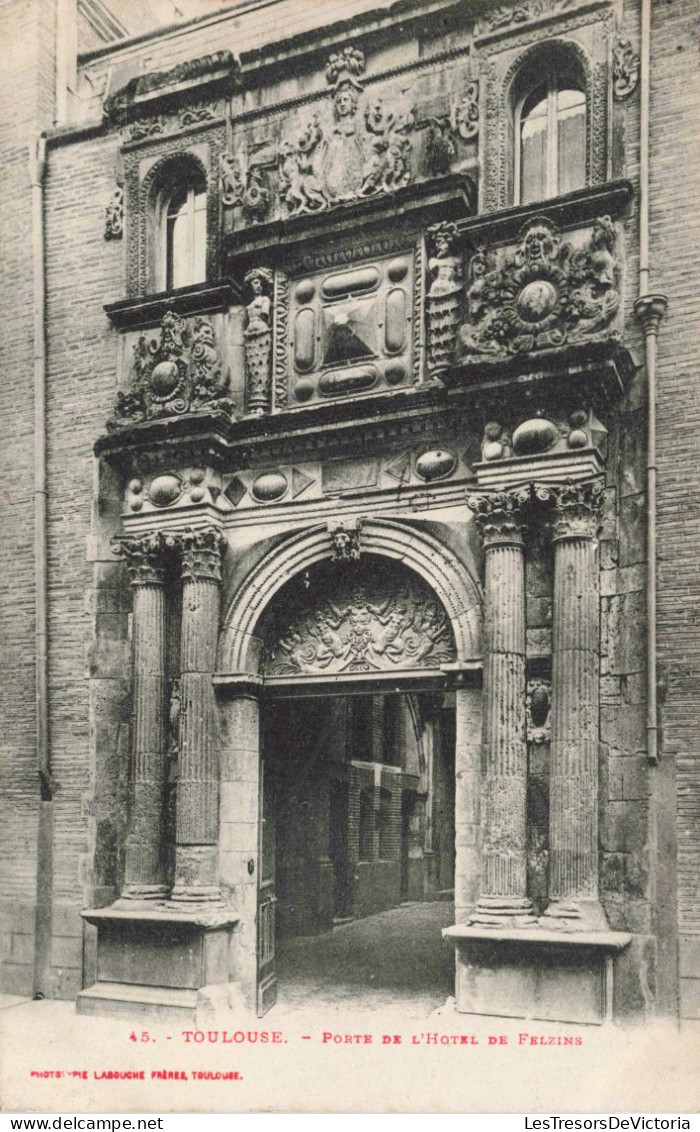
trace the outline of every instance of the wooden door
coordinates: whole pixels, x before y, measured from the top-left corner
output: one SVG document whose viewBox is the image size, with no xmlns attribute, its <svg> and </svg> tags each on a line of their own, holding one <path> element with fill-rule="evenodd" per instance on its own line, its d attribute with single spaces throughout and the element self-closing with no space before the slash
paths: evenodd
<svg viewBox="0 0 700 1132">
<path fill-rule="evenodd" d="M 277 979 L 275 967 L 275 907 L 277 899 L 275 892 L 275 850 L 276 846 L 275 825 L 275 797 L 273 777 L 262 761 L 260 777 L 260 834 L 257 939 L 257 958 L 258 966 L 257 989 L 257 1014 L 260 1018 L 277 1002 Z"/>
</svg>

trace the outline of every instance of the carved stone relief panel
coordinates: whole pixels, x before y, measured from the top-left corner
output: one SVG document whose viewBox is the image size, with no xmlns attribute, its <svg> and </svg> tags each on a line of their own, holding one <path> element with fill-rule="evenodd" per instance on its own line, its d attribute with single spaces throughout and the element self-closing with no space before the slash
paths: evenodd
<svg viewBox="0 0 700 1132">
<path fill-rule="evenodd" d="M 479 247 L 472 253 L 467 266 L 466 318 L 458 333 L 457 356 L 466 365 L 484 356 L 507 357 L 571 343 L 608 339 L 618 334 L 617 317 L 620 305 L 620 264 L 617 252 L 617 231 L 609 216 L 600 217 L 589 229 L 572 233 L 570 239 L 564 239 L 554 223 L 542 215 L 532 220 L 521 230 L 518 246 L 497 249 Z"/>
<path fill-rule="evenodd" d="M 412 344 L 414 325 L 413 300 L 414 274 L 414 251 L 410 249 L 394 256 L 289 280 L 288 344 L 288 372 L 293 376 L 287 398 L 290 407 L 395 388 L 413 383 Z"/>
<path fill-rule="evenodd" d="M 473 167 L 478 126 L 478 86 L 466 72 L 464 60 L 451 58 L 440 68 L 435 61 L 406 69 L 395 79 L 368 74 L 364 52 L 359 46 L 349 45 L 330 55 L 325 70 L 325 93 L 300 98 L 292 105 L 234 114 L 233 145 L 221 159 L 221 199 L 229 211 L 228 228 L 234 232 L 264 222 L 323 212 L 387 193 L 394 194 L 409 185 Z"/>
<path fill-rule="evenodd" d="M 264 645 L 262 671 L 268 676 L 321 675 L 423 668 L 435 669 L 456 659 L 454 637 L 445 610 L 426 584 L 408 568 L 361 554 L 361 530 L 353 530 L 348 538 L 352 548 L 357 545 L 358 553 L 339 554 L 334 561 L 321 563 L 302 577 L 292 579 L 275 598 L 259 629 Z M 351 539 L 357 533 L 358 543 Z"/>
<path fill-rule="evenodd" d="M 144 421 L 206 409 L 221 409 L 233 416 L 235 408 L 229 396 L 230 375 L 229 346 L 226 317 L 219 314 L 185 319 L 172 310 L 168 310 L 157 328 L 127 333 L 120 342 L 122 356 L 120 390 L 117 397 L 114 416 L 106 423 L 110 431 Z"/>
</svg>

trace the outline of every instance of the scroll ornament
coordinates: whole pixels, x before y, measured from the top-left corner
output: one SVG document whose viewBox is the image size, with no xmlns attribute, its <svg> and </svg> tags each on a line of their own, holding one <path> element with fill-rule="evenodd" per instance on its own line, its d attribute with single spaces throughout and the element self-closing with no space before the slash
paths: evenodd
<svg viewBox="0 0 700 1132">
<path fill-rule="evenodd" d="M 117 397 L 116 416 L 107 422 L 108 429 L 113 430 L 146 420 L 209 408 L 218 408 L 233 414 L 233 404 L 227 397 L 229 378 L 223 373 L 214 330 L 210 321 L 202 317 L 195 318 L 191 326 L 175 312 L 169 311 L 162 317 L 159 338 L 141 334 L 135 345 L 131 386 L 127 392 L 120 392 Z"/>
</svg>

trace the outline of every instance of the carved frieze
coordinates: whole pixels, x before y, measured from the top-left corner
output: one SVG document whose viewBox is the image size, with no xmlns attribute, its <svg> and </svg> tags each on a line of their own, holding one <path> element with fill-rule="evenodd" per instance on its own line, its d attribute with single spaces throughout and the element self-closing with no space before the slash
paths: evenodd
<svg viewBox="0 0 700 1132">
<path fill-rule="evenodd" d="M 123 234 L 124 224 L 124 192 L 122 186 L 117 186 L 114 191 L 105 209 L 105 228 L 104 235 L 105 239 L 121 239 Z"/>
<path fill-rule="evenodd" d="M 223 408 L 231 414 L 233 407 L 226 395 L 229 383 L 228 374 L 224 374 L 213 326 L 209 319 L 200 316 L 188 321 L 172 311 L 167 311 L 162 320 L 158 337 L 145 333 L 140 335 L 134 347 L 130 389 L 118 393 L 115 417 L 106 424 L 110 430 L 140 421 L 212 407 Z"/>
<path fill-rule="evenodd" d="M 313 577 L 309 588 L 292 583 L 284 590 L 284 601 L 278 601 L 264 631 L 265 642 L 263 670 L 267 676 L 367 672 L 419 668 L 436 668 L 455 659 L 455 649 L 452 631 L 444 609 L 424 583 L 409 571 L 377 564 L 370 566 L 355 562 L 350 573 L 344 559 L 327 567 Z"/>
<path fill-rule="evenodd" d="M 617 333 L 612 325 L 620 304 L 618 260 L 615 255 L 616 236 L 615 227 L 608 216 L 596 220 L 585 244 L 579 247 L 563 241 L 556 226 L 544 216 L 530 222 L 522 232 L 518 248 L 493 252 L 479 248 L 470 259 L 466 294 L 467 318 L 459 332 L 458 354 L 465 363 L 483 355 L 508 356 L 576 342 L 612 337 Z"/>
<path fill-rule="evenodd" d="M 575 452 L 588 447 L 595 447 L 605 456 L 607 431 L 590 410 L 584 408 L 556 407 L 552 406 L 547 413 L 543 410 L 525 417 L 521 409 L 519 414 L 505 413 L 500 420 L 489 420 L 484 427 L 481 445 L 482 461 L 490 463 L 515 457 L 529 458 L 555 452 Z"/>
</svg>

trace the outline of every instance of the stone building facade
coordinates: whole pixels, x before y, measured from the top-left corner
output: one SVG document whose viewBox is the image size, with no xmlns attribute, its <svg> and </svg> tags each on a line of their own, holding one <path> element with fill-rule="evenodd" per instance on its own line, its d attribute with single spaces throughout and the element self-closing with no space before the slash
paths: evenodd
<svg viewBox="0 0 700 1132">
<path fill-rule="evenodd" d="M 532 0 L 494 5 L 473 0 L 332 0 L 319 27 L 314 4 L 237 2 L 199 18 L 143 29 L 130 5 L 10 0 L 0 16 L 16 49 L 3 60 L 3 138 L 6 471 L 2 585 L 5 685 L 2 747 L 2 989 L 76 999 L 80 1012 L 159 1011 L 187 1017 L 236 988 L 238 1008 L 265 1013 L 276 1001 L 275 940 L 319 931 L 402 902 L 454 898 L 454 922 L 435 946 L 455 948 L 457 1011 L 586 1022 L 698 1015 L 698 618 L 697 399 L 692 365 L 697 287 L 696 14 L 689 0 Z"/>
</svg>

